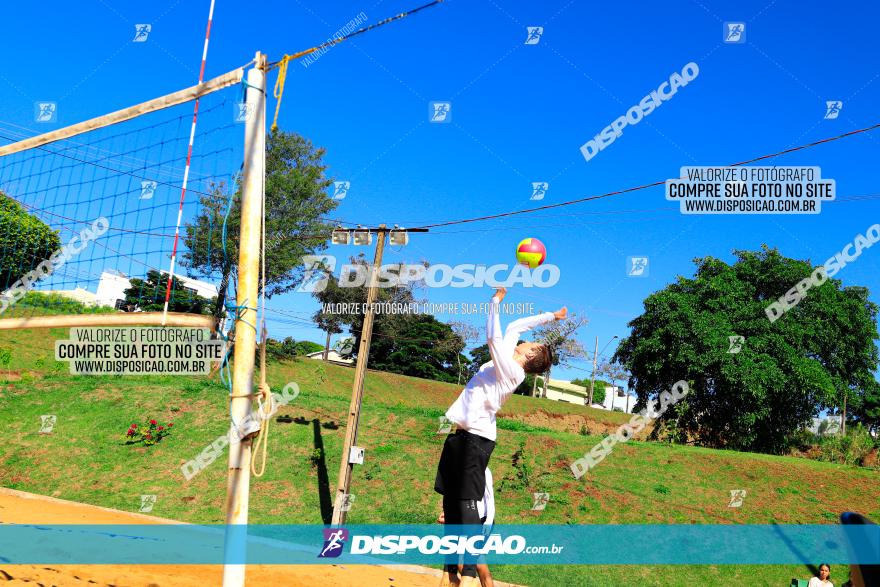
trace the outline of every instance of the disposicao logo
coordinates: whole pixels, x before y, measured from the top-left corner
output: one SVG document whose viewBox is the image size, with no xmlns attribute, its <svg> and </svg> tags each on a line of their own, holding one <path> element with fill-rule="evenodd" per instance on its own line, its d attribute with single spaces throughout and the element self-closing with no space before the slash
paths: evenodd
<svg viewBox="0 0 880 587">
<path fill-rule="evenodd" d="M 343 551 L 344 545 L 349 536 L 348 530 L 340 528 L 339 529 L 323 528 L 324 540 L 324 544 L 321 552 L 319 553 L 318 558 L 335 558 L 340 556 Z"/>
</svg>

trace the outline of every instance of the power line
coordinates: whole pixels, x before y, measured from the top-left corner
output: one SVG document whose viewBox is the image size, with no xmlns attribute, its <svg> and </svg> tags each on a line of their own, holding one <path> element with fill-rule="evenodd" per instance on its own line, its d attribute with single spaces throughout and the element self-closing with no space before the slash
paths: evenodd
<svg viewBox="0 0 880 587">
<path fill-rule="evenodd" d="M 334 39 L 302 51 L 289 55 L 285 55 L 282 59 L 268 64 L 268 70 L 280 67 L 288 61 L 302 57 L 317 51 L 337 44 L 369 31 L 414 14 L 443 2 L 445 0 L 435 0 L 424 5 L 382 20 L 366 27 L 364 27 L 347 35 Z"/>
<path fill-rule="evenodd" d="M 466 219 L 428 224 L 418 227 L 425 229 L 489 220 L 567 206 L 588 201 L 596 200 L 654 187 L 665 184 L 666 180 L 662 180 L 646 184 L 559 203 L 532 208 Z M 804 145 L 783 150 L 776 153 L 761 156 L 729 165 L 729 167 L 740 166 L 802 150 L 880 128 L 880 123 L 868 127 L 852 131 L 836 136 L 823 139 Z"/>
</svg>

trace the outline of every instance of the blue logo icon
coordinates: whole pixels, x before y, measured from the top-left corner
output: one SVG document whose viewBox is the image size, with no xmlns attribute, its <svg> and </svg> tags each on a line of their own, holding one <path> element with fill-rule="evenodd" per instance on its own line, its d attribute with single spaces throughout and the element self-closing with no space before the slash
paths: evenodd
<svg viewBox="0 0 880 587">
<path fill-rule="evenodd" d="M 824 118 L 827 119 L 837 119 L 842 108 L 842 101 L 826 101 L 826 112 Z"/>
<path fill-rule="evenodd" d="M 448 123 L 452 121 L 451 106 L 451 102 L 446 101 L 444 102 L 437 101 L 429 103 L 429 119 L 431 123 Z"/>
<path fill-rule="evenodd" d="M 152 199 L 155 194 L 157 187 L 158 183 L 155 181 L 148 180 L 141 182 L 141 194 L 140 199 Z"/>
<path fill-rule="evenodd" d="M 332 199 L 340 200 L 345 198 L 350 188 L 350 181 L 335 181 L 334 184 L 334 193 L 333 191 Z"/>
<path fill-rule="evenodd" d="M 321 552 L 317 558 L 336 558 L 340 556 L 343 551 L 344 544 L 349 536 L 348 530 L 340 528 L 323 528 L 324 540 L 324 544 Z"/>
<path fill-rule="evenodd" d="M 524 44 L 529 45 L 533 45 L 538 44 L 540 40 L 543 33 L 544 28 L 539 26 L 534 27 L 527 27 L 527 38 Z"/>
<path fill-rule="evenodd" d="M 37 102 L 35 105 L 35 122 L 48 123 L 57 121 L 57 104 L 54 102 Z"/>
<path fill-rule="evenodd" d="M 648 277 L 648 257 L 627 257 L 627 274 L 631 277 Z"/>
<path fill-rule="evenodd" d="M 136 35 L 133 40 L 133 42 L 144 42 L 147 40 L 152 28 L 151 24 L 135 24 L 136 31 Z"/>
<path fill-rule="evenodd" d="M 530 200 L 543 200 L 549 188 L 549 182 L 532 182 L 532 186 L 533 190 Z"/>
<path fill-rule="evenodd" d="M 738 44 L 745 43 L 746 33 L 745 23 L 741 22 L 724 22 L 724 35 L 723 42 L 729 44 Z"/>
</svg>

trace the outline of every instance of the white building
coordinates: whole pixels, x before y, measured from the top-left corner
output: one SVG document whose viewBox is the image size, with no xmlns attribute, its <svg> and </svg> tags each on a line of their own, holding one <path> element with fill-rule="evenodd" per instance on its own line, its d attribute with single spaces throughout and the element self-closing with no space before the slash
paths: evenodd
<svg viewBox="0 0 880 587">
<path fill-rule="evenodd" d="M 589 388 L 575 384 L 569 381 L 554 379 L 548 379 L 546 398 L 556 401 L 585 405 L 589 394 Z M 632 413 L 636 399 L 634 396 L 627 396 L 625 390 L 619 386 L 605 385 L 605 398 L 603 403 L 593 403 L 590 407 L 597 409 L 602 409 L 610 411 L 617 408 L 628 413 Z M 537 387 L 540 391 L 543 387 L 543 378 L 538 376 Z"/>
<path fill-rule="evenodd" d="M 124 291 L 132 286 L 129 278 L 122 273 L 114 270 L 103 271 L 95 294 L 81 288 L 73 290 L 52 290 L 44 293 L 55 293 L 83 303 L 87 305 L 94 305 L 120 308 L 125 298 Z M 176 274 L 176 279 L 180 282 L 184 289 L 196 295 L 210 299 L 218 295 L 217 287 L 212 284 Z M 167 276 L 169 272 L 162 270 L 162 275 Z"/>
<path fill-rule="evenodd" d="M 551 400 L 581 405 L 585 405 L 589 390 L 583 386 L 577 385 L 569 381 L 554 379 L 550 378 L 547 383 L 546 398 Z M 537 376 L 537 390 L 540 392 L 543 388 L 543 377 Z"/>
<path fill-rule="evenodd" d="M 593 407 L 599 408 L 611 411 L 615 409 L 619 409 L 627 413 L 632 413 L 636 399 L 633 395 L 628 395 L 622 387 L 614 385 L 605 385 L 605 398 L 602 404 L 593 404 Z"/>
<path fill-rule="evenodd" d="M 328 362 L 346 366 L 350 366 L 355 363 L 354 359 L 342 357 L 336 350 L 332 349 L 328 351 Z M 307 358 L 322 360 L 324 351 L 323 350 L 305 354 Z"/>
</svg>

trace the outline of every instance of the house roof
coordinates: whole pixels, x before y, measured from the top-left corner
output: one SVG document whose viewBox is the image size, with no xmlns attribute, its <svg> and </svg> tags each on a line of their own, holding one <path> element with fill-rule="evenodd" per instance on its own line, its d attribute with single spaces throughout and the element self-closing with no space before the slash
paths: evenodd
<svg viewBox="0 0 880 587">
<path fill-rule="evenodd" d="M 553 389 L 571 394 L 587 397 L 589 391 L 588 388 L 574 384 L 568 381 L 560 380 L 556 380 L 551 378 L 548 382 L 548 387 Z"/>
</svg>

